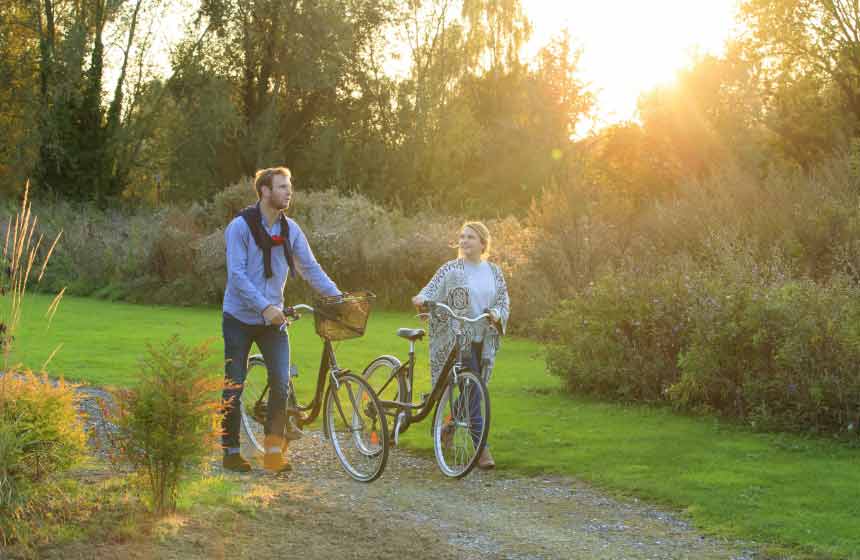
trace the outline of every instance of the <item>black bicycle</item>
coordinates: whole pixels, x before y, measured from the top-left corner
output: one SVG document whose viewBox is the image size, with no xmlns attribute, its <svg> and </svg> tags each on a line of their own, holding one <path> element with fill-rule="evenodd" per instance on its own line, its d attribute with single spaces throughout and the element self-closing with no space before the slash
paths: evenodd
<svg viewBox="0 0 860 560">
<path fill-rule="evenodd" d="M 314 396 L 308 404 L 299 403 L 293 384 L 296 368 L 290 367 L 287 410 L 288 422 L 287 438 L 315 420 L 322 409 L 324 435 L 330 441 L 340 463 L 350 476 L 361 482 L 370 482 L 377 479 L 384 471 L 389 451 L 389 437 L 382 406 L 375 392 L 365 379 L 338 366 L 332 342 L 363 336 L 374 294 L 367 292 L 356 292 L 320 299 L 313 307 L 303 304 L 284 309 L 284 313 L 290 321 L 300 320 L 302 312 L 313 313 L 316 333 L 324 340 Z M 267 410 L 269 387 L 266 365 L 261 354 L 249 356 L 247 374 L 241 399 L 241 421 L 247 444 L 256 452 L 263 453 L 264 428 Z"/>
<path fill-rule="evenodd" d="M 409 426 L 422 421 L 434 410 L 432 432 L 436 462 L 444 475 L 454 478 L 464 477 L 474 468 L 486 443 L 490 427 L 490 402 L 488 390 L 479 372 L 474 372 L 464 365 L 460 348 L 467 343 L 464 324 L 490 319 L 488 312 L 474 318 L 458 316 L 450 307 L 442 303 L 427 301 L 426 305 L 432 313 L 447 313 L 453 319 L 456 341 L 429 395 L 423 395 L 420 403 L 413 403 L 415 343 L 426 335 L 423 329 L 399 328 L 396 335 L 409 341 L 409 357 L 404 365 L 394 356 L 384 355 L 373 360 L 361 374 L 375 389 L 386 416 L 391 419 L 395 446 Z"/>
</svg>

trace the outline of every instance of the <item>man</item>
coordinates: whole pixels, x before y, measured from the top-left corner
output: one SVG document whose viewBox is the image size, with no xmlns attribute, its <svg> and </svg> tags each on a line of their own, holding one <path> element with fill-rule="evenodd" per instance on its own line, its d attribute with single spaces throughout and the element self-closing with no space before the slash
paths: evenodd
<svg viewBox="0 0 860 560">
<path fill-rule="evenodd" d="M 257 171 L 254 181 L 259 203 L 244 210 L 225 229 L 228 278 L 223 303 L 223 333 L 225 349 L 225 377 L 227 382 L 223 395 L 226 411 L 222 423 L 223 464 L 225 469 L 245 473 L 252 468 L 239 452 L 240 413 L 238 407 L 247 370 L 247 361 L 252 343 L 256 342 L 267 364 L 270 389 L 264 440 L 264 468 L 273 472 L 284 472 L 292 468 L 285 458 L 286 444 L 284 438 L 289 368 L 289 344 L 286 329 L 280 330 L 287 320 L 283 312 L 283 294 L 288 276 L 294 277 L 297 271 L 321 296 L 339 295 L 340 291 L 317 262 L 302 231 L 296 223 L 284 215 L 292 196 L 291 171 L 283 166 Z"/>
</svg>

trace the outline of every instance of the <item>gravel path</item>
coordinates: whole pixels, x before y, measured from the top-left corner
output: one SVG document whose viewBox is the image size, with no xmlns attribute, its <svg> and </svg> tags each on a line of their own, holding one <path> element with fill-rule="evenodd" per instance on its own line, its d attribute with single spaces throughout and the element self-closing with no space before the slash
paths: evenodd
<svg viewBox="0 0 860 560">
<path fill-rule="evenodd" d="M 666 512 L 636 501 L 619 501 L 572 479 L 553 477 L 514 477 L 500 469 L 492 472 L 475 471 L 463 480 L 449 480 L 440 474 L 433 459 L 394 449 L 383 477 L 371 484 L 355 483 L 345 475 L 322 434 L 313 433 L 290 448 L 295 471 L 283 478 L 282 484 L 311 483 L 336 506 L 373 518 L 395 518 L 414 526 L 411 530 L 433 535 L 459 558 L 508 558 L 513 559 L 566 558 L 753 558 L 752 553 L 739 544 L 704 538 L 686 523 Z"/>
<path fill-rule="evenodd" d="M 249 474 L 221 473 L 219 458 L 212 457 L 213 472 L 240 483 L 247 501 L 256 506 L 254 515 L 235 515 L 228 530 L 192 520 L 171 537 L 144 547 L 116 545 L 98 547 L 99 558 L 192 558 L 253 557 L 266 552 L 299 550 L 304 558 L 401 558 L 408 554 L 417 558 L 498 559 L 648 559 L 691 558 L 756 559 L 755 545 L 705 537 L 675 515 L 636 500 L 618 500 L 573 479 L 556 477 L 519 477 L 500 468 L 490 472 L 475 471 L 463 480 L 451 481 L 440 474 L 433 460 L 401 449 L 393 449 L 384 475 L 371 485 L 353 482 L 341 468 L 329 445 L 319 433 L 311 432 L 290 447 L 293 472 L 274 476 L 263 471 L 254 457 L 254 470 Z M 90 415 L 89 426 L 97 432 L 105 429 L 95 399 L 107 395 L 97 388 L 82 388 L 82 406 Z M 62 558 L 76 558 L 75 550 L 65 549 Z M 95 554 L 89 547 L 80 551 Z"/>
</svg>

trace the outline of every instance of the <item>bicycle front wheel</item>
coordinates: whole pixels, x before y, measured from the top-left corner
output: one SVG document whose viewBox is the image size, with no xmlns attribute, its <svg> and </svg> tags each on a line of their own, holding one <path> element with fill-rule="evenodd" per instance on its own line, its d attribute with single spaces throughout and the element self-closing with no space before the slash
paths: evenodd
<svg viewBox="0 0 860 560">
<path fill-rule="evenodd" d="M 338 460 L 349 475 L 356 480 L 362 482 L 371 482 L 381 475 L 386 465 L 389 451 L 388 431 L 383 411 L 375 392 L 364 379 L 351 373 L 339 375 L 336 382 L 329 385 L 326 395 L 324 414 L 324 426 Z"/>
<path fill-rule="evenodd" d="M 490 400 L 486 386 L 480 377 L 467 370 L 459 373 L 455 383 L 453 374 L 435 409 L 433 421 L 433 434 L 435 458 L 442 473 L 448 477 L 457 478 L 465 476 L 475 467 L 488 438 L 490 423 Z"/>
<path fill-rule="evenodd" d="M 267 412 L 269 387 L 266 364 L 261 355 L 253 355 L 248 358 L 247 373 L 240 402 L 240 411 L 243 436 L 242 441 L 243 446 L 252 453 L 264 454 L 264 429 Z"/>
</svg>

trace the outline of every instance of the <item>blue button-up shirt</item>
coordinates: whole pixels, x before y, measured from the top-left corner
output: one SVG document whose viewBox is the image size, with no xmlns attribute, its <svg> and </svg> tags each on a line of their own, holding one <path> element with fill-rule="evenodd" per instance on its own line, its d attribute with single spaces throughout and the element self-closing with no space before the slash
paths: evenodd
<svg viewBox="0 0 860 560">
<path fill-rule="evenodd" d="M 244 218 L 240 216 L 232 220 L 225 230 L 227 269 L 227 282 L 223 303 L 223 310 L 245 324 L 266 324 L 261 311 L 270 305 L 283 309 L 284 300 L 283 296 L 289 269 L 282 246 L 274 246 L 271 250 L 272 277 L 265 278 L 262 250 L 258 247 Z M 306 236 L 296 222 L 287 217 L 289 225 L 289 240 L 297 272 L 318 293 L 325 296 L 341 294 L 339 288 L 327 275 L 317 261 L 310 248 Z M 280 219 L 276 219 L 271 226 L 266 224 L 265 219 L 261 214 L 261 222 L 268 235 L 281 235 Z"/>
</svg>

